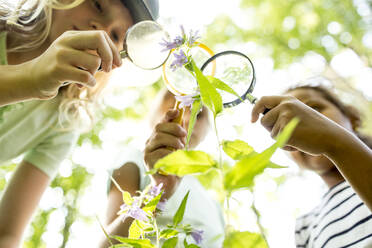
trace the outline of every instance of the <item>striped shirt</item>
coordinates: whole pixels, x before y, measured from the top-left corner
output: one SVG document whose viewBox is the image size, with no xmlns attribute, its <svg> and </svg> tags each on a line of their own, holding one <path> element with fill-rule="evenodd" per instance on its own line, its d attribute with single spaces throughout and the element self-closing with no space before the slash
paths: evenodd
<svg viewBox="0 0 372 248">
<path fill-rule="evenodd" d="M 331 188 L 324 196 L 320 204 L 309 213 L 297 219 L 295 237 L 297 248 L 344 248 L 348 247 L 359 248 L 372 248 L 372 213 L 353 190 L 348 183 L 344 181 Z"/>
</svg>

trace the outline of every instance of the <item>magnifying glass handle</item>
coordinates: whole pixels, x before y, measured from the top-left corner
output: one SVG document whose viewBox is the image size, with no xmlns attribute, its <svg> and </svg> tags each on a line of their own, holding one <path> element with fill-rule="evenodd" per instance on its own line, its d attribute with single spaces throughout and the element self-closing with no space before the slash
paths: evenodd
<svg viewBox="0 0 372 248">
<path fill-rule="evenodd" d="M 264 115 L 270 111 L 270 109 L 266 108 L 265 108 L 264 112 L 262 114 Z"/>
<path fill-rule="evenodd" d="M 176 123 L 177 123 L 181 125 L 182 125 L 184 112 L 184 108 L 181 108 L 179 107 L 180 103 L 179 101 L 176 101 L 174 109 L 180 110 L 179 111 L 179 115 L 171 122 Z"/>
<path fill-rule="evenodd" d="M 250 100 L 252 104 L 256 104 L 256 103 L 258 99 L 252 96 L 250 97 L 253 97 L 252 100 Z M 265 109 L 262 114 L 264 115 L 268 113 L 271 109 L 265 108 Z"/>
</svg>

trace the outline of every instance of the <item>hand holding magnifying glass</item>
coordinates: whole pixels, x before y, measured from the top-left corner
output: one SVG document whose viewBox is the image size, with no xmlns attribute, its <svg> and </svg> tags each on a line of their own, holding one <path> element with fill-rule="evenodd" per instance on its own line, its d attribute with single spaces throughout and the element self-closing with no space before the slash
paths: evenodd
<svg viewBox="0 0 372 248">
<path fill-rule="evenodd" d="M 163 29 L 161 25 L 153 21 L 141 21 L 129 28 L 126 33 L 124 41 L 123 50 L 119 52 L 120 56 L 122 60 L 128 59 L 134 64 L 138 67 L 147 70 L 152 70 L 161 67 L 167 60 L 170 54 L 170 51 L 166 51 L 162 49 L 161 42 L 165 40 L 169 40 L 169 36 L 167 32 Z M 102 71 L 102 65 L 100 65 L 98 71 Z M 72 82 L 65 82 L 64 85 L 71 83 Z M 84 67 L 79 69 L 84 70 Z"/>
</svg>

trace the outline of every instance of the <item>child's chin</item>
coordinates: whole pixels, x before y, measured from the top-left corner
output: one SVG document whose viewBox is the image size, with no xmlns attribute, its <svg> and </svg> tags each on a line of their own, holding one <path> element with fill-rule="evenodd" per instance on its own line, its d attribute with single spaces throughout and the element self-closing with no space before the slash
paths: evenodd
<svg viewBox="0 0 372 248">
<path fill-rule="evenodd" d="M 322 155 L 319 156 L 305 155 L 308 156 L 307 160 L 310 168 L 308 168 L 320 174 L 322 173 L 329 170 L 334 167 L 334 164 L 326 157 Z"/>
</svg>

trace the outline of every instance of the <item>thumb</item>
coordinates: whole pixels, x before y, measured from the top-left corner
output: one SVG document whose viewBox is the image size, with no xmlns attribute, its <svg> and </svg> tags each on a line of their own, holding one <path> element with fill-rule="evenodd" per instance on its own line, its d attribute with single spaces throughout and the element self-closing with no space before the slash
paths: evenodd
<svg viewBox="0 0 372 248">
<path fill-rule="evenodd" d="M 177 118 L 177 117 L 179 114 L 179 110 L 175 109 L 171 109 L 170 111 L 169 109 L 161 122 L 163 123 L 172 121 L 173 119 Z"/>
</svg>

